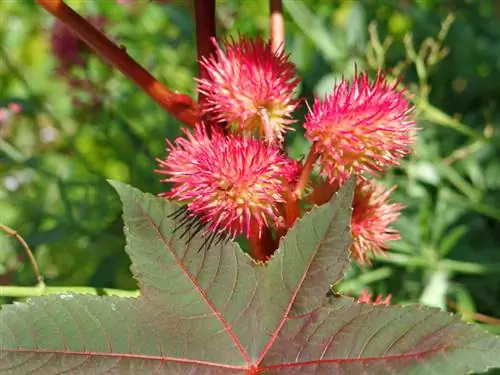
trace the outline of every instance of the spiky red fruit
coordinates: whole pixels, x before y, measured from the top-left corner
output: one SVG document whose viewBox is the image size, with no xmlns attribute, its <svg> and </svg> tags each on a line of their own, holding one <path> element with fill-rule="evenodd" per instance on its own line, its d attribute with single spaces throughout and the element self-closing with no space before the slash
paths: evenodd
<svg viewBox="0 0 500 375">
<path fill-rule="evenodd" d="M 291 116 L 298 104 L 298 100 L 294 99 L 294 90 L 299 82 L 294 66 L 282 52 L 273 52 L 271 44 L 259 38 L 251 40 L 242 36 L 238 41 L 224 41 L 224 52 L 214 40 L 216 47 L 216 54 L 208 58 L 203 58 L 201 62 L 207 73 L 207 78 L 197 80 L 199 85 L 198 90 L 207 97 L 203 108 L 212 114 L 214 120 L 220 122 L 226 122 L 233 125 L 233 130 L 244 133 L 256 131 L 268 140 L 281 142 L 284 134 L 292 122 Z"/>
<path fill-rule="evenodd" d="M 359 264 L 370 263 L 369 257 L 370 253 L 377 254 L 383 254 L 385 249 L 387 249 L 387 242 L 400 239 L 399 232 L 389 225 L 399 218 L 400 211 L 404 206 L 399 203 L 389 203 L 389 198 L 395 187 L 388 190 L 376 185 L 373 180 L 366 180 L 358 178 L 353 201 L 352 226 L 352 232 L 354 240 L 351 250 L 353 256 Z"/>
<path fill-rule="evenodd" d="M 277 146 L 267 144 L 260 140 L 233 135 L 226 136 L 214 129 L 210 137 L 203 126 L 198 125 L 193 134 L 185 130 L 186 138 L 178 138 L 174 144 L 168 142 L 168 156 L 166 160 L 157 160 L 160 168 L 156 172 L 167 175 L 163 182 L 173 182 L 172 190 L 161 195 L 167 198 L 187 203 L 189 213 L 198 216 L 207 226 L 207 232 L 228 233 L 231 238 L 241 234 L 250 235 L 252 226 L 257 228 L 260 237 L 262 229 L 281 220 L 277 205 L 285 201 L 283 195 L 288 186 L 286 179 L 293 169 L 290 165 L 291 161 Z"/>
<path fill-rule="evenodd" d="M 379 72 L 371 84 L 367 74 L 356 75 L 350 84 L 346 79 L 335 87 L 333 93 L 327 96 L 323 102 L 316 98 L 304 125 L 307 138 L 315 143 L 322 174 L 331 181 L 336 181 L 342 184 L 351 174 L 360 174 L 364 172 L 375 173 L 384 170 L 391 165 L 398 164 L 399 160 L 410 151 L 410 144 L 414 141 L 413 131 L 415 122 L 411 118 L 411 110 L 403 90 L 398 90 L 395 84 L 389 84 L 386 80 L 386 76 Z"/>
</svg>

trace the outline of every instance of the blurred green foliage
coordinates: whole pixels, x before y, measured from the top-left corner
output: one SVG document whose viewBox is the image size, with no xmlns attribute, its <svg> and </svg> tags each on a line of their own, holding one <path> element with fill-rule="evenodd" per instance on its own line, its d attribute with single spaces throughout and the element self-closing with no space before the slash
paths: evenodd
<svg viewBox="0 0 500 375">
<path fill-rule="evenodd" d="M 324 96 L 339 78 L 352 76 L 356 71 L 393 68 L 394 75 L 403 74 L 416 106 L 420 131 L 414 153 L 382 180 L 388 186 L 398 184 L 393 199 L 407 205 L 398 224 L 403 239 L 392 244 L 389 257 L 376 259 L 372 268 L 361 269 L 354 264 L 338 289 L 357 295 L 363 288 L 382 294 L 392 293 L 395 303 L 423 303 L 461 312 L 466 320 L 475 321 L 477 312 L 500 319 L 500 154 L 499 150 L 500 96 L 500 3 L 495 0 L 464 0 L 454 1 L 420 0 L 353 1 L 285 0 L 287 49 L 302 78 L 299 94 L 310 101 L 314 95 Z M 156 157 L 165 157 L 165 137 L 172 139 L 180 134 L 180 125 L 123 76 L 92 55 L 86 68 L 76 68 L 70 73 L 91 83 L 91 92 L 70 89 L 67 75 L 55 74 L 56 62 L 51 53 L 49 31 L 54 19 L 32 2 L 4 1 L 0 3 L 0 107 L 19 102 L 24 110 L 0 124 L 0 222 L 18 230 L 32 247 L 48 286 L 89 286 L 135 289 L 124 248 L 120 202 L 105 179 L 117 179 L 155 194 L 165 188 L 154 173 Z M 112 1 L 74 1 L 68 3 L 83 15 L 101 15 L 107 18 L 106 34 L 126 48 L 128 52 L 169 88 L 194 95 L 195 89 L 193 78 L 196 73 L 194 25 L 189 4 L 176 5 L 139 2 L 132 6 L 121 6 Z M 217 16 L 220 36 L 268 34 L 267 0 L 227 0 L 218 2 Z M 0 284 L 33 285 L 35 278 L 24 253 L 12 237 L 0 236 Z M 309 147 L 299 127 L 287 137 L 287 147 L 294 158 L 306 154 Z M 500 334 L 500 325 L 491 323 L 484 327 Z M 89 99 L 98 96 L 98 105 L 89 105 Z M 296 114 L 301 119 L 306 110 L 304 105 Z"/>
</svg>

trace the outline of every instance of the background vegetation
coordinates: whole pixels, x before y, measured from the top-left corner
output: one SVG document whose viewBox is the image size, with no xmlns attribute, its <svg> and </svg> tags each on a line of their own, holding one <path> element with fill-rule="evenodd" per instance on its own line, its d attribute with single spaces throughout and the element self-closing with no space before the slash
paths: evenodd
<svg viewBox="0 0 500 375">
<path fill-rule="evenodd" d="M 481 322 L 488 330 L 500 333 L 500 296 L 500 139 L 498 125 L 500 121 L 500 3 L 495 0 L 415 0 L 355 1 L 285 0 L 287 48 L 303 79 L 299 94 L 309 99 L 329 91 L 337 78 L 353 76 L 354 67 L 374 73 L 377 68 L 393 68 L 394 75 L 403 74 L 416 106 L 420 131 L 413 155 L 383 180 L 388 186 L 399 185 L 393 199 L 407 205 L 398 224 L 403 240 L 393 243 L 389 257 L 376 259 L 372 268 L 361 269 L 353 265 L 339 289 L 356 296 L 363 289 L 382 294 L 392 293 L 394 303 L 424 303 L 463 313 L 465 320 Z M 21 233 L 33 249 L 47 286 L 85 286 L 136 289 L 124 248 L 120 201 L 105 179 L 116 179 L 156 194 L 164 189 L 153 172 L 156 157 L 165 157 L 165 139 L 179 136 L 179 124 L 121 75 L 90 54 L 87 65 L 61 74 L 56 72 L 58 62 L 51 50 L 52 17 L 30 1 L 0 1 L 0 107 L 4 108 L 0 117 L 0 221 Z M 121 5 L 111 1 L 76 0 L 67 2 L 82 14 L 106 17 L 105 32 L 170 88 L 194 95 L 193 77 L 196 73 L 194 26 L 189 3 L 160 4 L 137 1 L 132 5 Z M 221 36 L 268 34 L 267 0 L 218 1 L 218 21 Z M 16 239 L 0 235 L 0 285 L 35 285 L 34 272 Z M 308 146 L 299 129 L 287 137 L 287 145 L 295 158 L 307 153 Z M 0 287 L 0 303 L 13 301 Z M 15 102 L 23 108 L 18 114 L 9 111 Z"/>
</svg>

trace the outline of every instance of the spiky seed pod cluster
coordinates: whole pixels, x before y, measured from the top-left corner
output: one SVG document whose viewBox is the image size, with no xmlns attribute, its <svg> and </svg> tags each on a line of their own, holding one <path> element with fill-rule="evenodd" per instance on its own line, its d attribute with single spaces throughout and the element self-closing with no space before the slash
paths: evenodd
<svg viewBox="0 0 500 375">
<path fill-rule="evenodd" d="M 198 80 L 198 89 L 205 97 L 202 109 L 214 123 L 224 124 L 229 135 L 210 125 L 210 133 L 206 130 L 203 123 L 198 124 L 193 132 L 185 131 L 185 136 L 168 143 L 166 160 L 159 160 L 157 172 L 166 176 L 162 181 L 172 183 L 172 189 L 161 196 L 186 203 L 187 223 L 192 218 L 199 221 L 205 235 L 213 234 L 233 238 L 239 235 L 260 237 L 267 228 L 282 228 L 287 210 L 303 167 L 302 163 L 287 156 L 283 146 L 284 136 L 294 121 L 292 115 L 301 100 L 294 97 L 299 81 L 294 66 L 282 52 L 274 53 L 269 42 L 241 37 L 237 40 L 224 41 L 222 48 L 217 43 L 215 55 L 203 59 L 201 63 L 207 74 Z M 390 226 L 399 216 L 402 205 L 388 202 L 394 188 L 386 190 L 367 177 L 374 177 L 400 161 L 409 151 L 414 138 L 415 121 L 411 118 L 411 110 L 403 89 L 398 89 L 398 83 L 389 83 L 386 76 L 379 72 L 372 82 L 366 74 L 356 74 L 352 81 L 343 79 L 324 100 L 315 99 L 304 123 L 305 135 L 314 145 L 315 158 L 307 158 L 318 165 L 321 174 L 332 191 L 336 190 L 352 175 L 358 176 L 353 205 L 352 230 L 354 242 L 350 252 L 359 264 L 370 263 L 369 254 L 383 254 L 388 242 L 399 238 L 399 233 Z"/>
</svg>

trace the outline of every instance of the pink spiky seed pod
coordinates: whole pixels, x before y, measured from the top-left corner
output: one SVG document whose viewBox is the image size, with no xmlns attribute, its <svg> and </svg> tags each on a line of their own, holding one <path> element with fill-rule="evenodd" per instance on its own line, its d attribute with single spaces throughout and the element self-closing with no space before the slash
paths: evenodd
<svg viewBox="0 0 500 375">
<path fill-rule="evenodd" d="M 366 173 L 376 174 L 399 162 L 410 150 L 410 146 L 414 140 L 415 121 L 412 120 L 411 108 L 403 90 L 397 88 L 398 83 L 392 84 L 388 83 L 385 76 L 379 71 L 374 81 L 370 82 L 367 74 L 356 74 L 352 81 L 344 80 L 336 86 L 331 94 L 326 96 L 323 102 L 315 100 L 304 125 L 307 138 L 314 143 L 319 157 L 318 161 L 322 175 L 331 181 L 336 181 L 342 184 L 350 175 Z"/>
<path fill-rule="evenodd" d="M 387 247 L 387 242 L 401 239 L 398 230 L 389 226 L 399 218 L 400 212 L 405 206 L 399 203 L 389 203 L 389 199 L 396 186 L 386 190 L 382 186 L 378 186 L 374 180 L 369 180 L 358 178 L 355 189 L 353 201 L 352 224 L 353 244 L 351 248 L 351 253 L 356 261 L 362 266 L 365 262 L 370 263 L 369 254 L 383 254 Z"/>
<path fill-rule="evenodd" d="M 290 125 L 294 122 L 291 117 L 299 102 L 294 96 L 294 91 L 300 81 L 296 74 L 295 67 L 283 52 L 274 52 L 270 43 L 258 38 L 252 40 L 241 36 L 237 41 L 232 40 L 223 42 L 224 50 L 221 49 L 215 40 L 216 51 L 214 55 L 202 58 L 201 63 L 206 71 L 206 78 L 197 79 L 198 85 L 198 91 L 206 96 L 203 107 L 212 117 L 214 121 L 229 124 L 235 132 L 244 133 L 251 133 L 256 132 L 270 142 L 282 143 L 285 132 L 290 129 Z"/>
<path fill-rule="evenodd" d="M 277 146 L 268 144 L 261 140 L 234 135 L 225 136 L 220 130 L 212 129 L 210 136 L 204 126 L 199 124 L 193 132 L 185 131 L 186 137 L 178 137 L 173 144 L 168 141 L 168 155 L 166 160 L 157 160 L 159 167 L 155 172 L 166 175 L 162 182 L 170 182 L 174 184 L 171 190 L 159 195 L 166 198 L 187 203 L 186 210 L 187 216 L 182 219 L 184 224 L 194 226 L 194 220 L 199 219 L 200 223 L 196 229 L 203 227 L 204 235 L 214 234 L 234 238 L 242 233 L 249 239 L 253 228 L 257 228 L 259 238 L 264 228 L 281 221 L 278 204 L 284 202 L 284 192 L 288 188 L 287 175 L 294 172 L 290 165 L 290 160 Z"/>
</svg>

